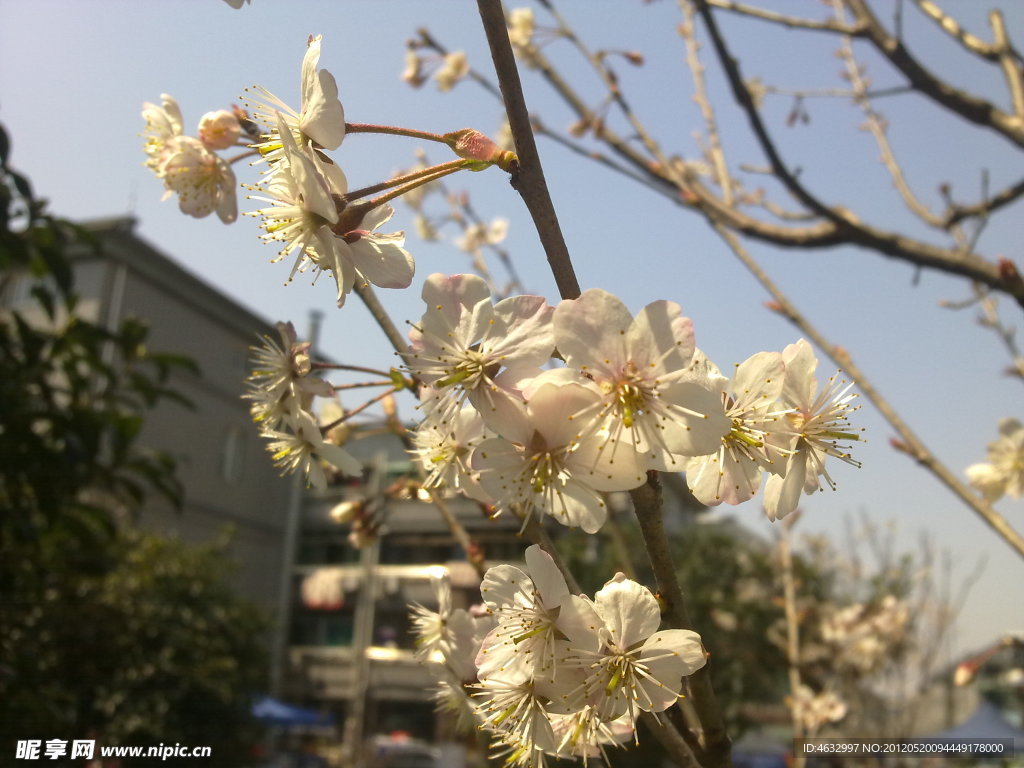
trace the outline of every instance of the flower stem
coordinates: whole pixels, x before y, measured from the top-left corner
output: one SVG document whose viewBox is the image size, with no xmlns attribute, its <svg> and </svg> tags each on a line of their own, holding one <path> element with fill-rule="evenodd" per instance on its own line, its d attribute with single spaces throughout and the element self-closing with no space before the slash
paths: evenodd
<svg viewBox="0 0 1024 768">
<path fill-rule="evenodd" d="M 347 412 L 337 419 L 324 426 L 320 427 L 321 433 L 325 434 L 342 423 L 348 420 L 352 417 L 362 412 L 371 406 L 391 395 L 397 390 L 390 388 L 388 390 L 376 396 L 359 406 Z"/>
<path fill-rule="evenodd" d="M 448 141 L 443 135 L 414 129 L 410 129 L 393 126 L 388 126 L 371 124 L 351 123 L 346 123 L 346 133 L 369 133 L 402 136 L 438 142 L 448 145 Z"/>
<path fill-rule="evenodd" d="M 342 370 L 365 373 L 382 377 L 386 380 L 390 380 L 390 373 L 382 370 L 360 366 L 336 363 L 316 362 L 312 362 L 312 368 L 315 370 Z"/>
<path fill-rule="evenodd" d="M 436 180 L 473 166 L 476 162 L 469 160 L 461 159 L 436 166 L 432 174 L 403 185 L 375 198 L 368 200 L 361 204 L 366 206 L 366 212 L 419 187 Z M 435 170 L 441 167 L 442 170 Z"/>
<path fill-rule="evenodd" d="M 230 158 L 226 158 L 226 162 L 229 164 L 233 164 L 240 161 L 250 157 L 257 156 L 260 154 L 258 150 L 248 150 L 250 151 L 243 152 Z"/>
<path fill-rule="evenodd" d="M 388 379 L 383 381 L 379 381 L 361 382 L 341 384 L 332 385 L 332 389 L 336 392 L 355 389 L 382 386 L 391 386 L 391 382 Z"/>
<path fill-rule="evenodd" d="M 457 170 L 464 167 L 464 161 L 460 158 L 445 163 L 422 169 L 369 186 L 349 192 L 342 196 L 342 200 L 347 203 L 386 189 L 421 179 L 444 170 L 446 171 L 453 168 Z"/>
</svg>

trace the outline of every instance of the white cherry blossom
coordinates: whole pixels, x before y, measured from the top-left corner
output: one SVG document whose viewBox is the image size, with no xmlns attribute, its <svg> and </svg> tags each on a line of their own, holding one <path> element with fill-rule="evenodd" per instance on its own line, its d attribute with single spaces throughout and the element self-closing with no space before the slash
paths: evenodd
<svg viewBox="0 0 1024 768">
<path fill-rule="evenodd" d="M 346 132 L 343 106 L 338 98 L 338 87 L 332 74 L 326 70 L 317 70 L 321 49 L 322 36 L 310 36 L 303 60 L 301 78 L 301 105 L 298 112 L 261 86 L 255 86 L 250 90 L 268 102 L 247 104 L 253 111 L 253 119 L 266 125 L 269 131 L 266 141 L 253 146 L 272 164 L 283 157 L 282 138 L 286 131 L 296 144 L 303 145 L 311 142 L 317 147 L 332 150 L 340 147 Z M 283 117 L 283 123 L 278 117 L 279 112 Z"/>
<path fill-rule="evenodd" d="M 551 516 L 564 525 L 595 533 L 606 522 L 607 510 L 602 491 L 635 489 L 645 481 L 646 473 L 640 457 L 627 446 L 616 453 L 607 449 L 609 443 L 589 429 L 589 415 L 600 409 L 601 395 L 595 389 L 576 383 L 545 383 L 532 388 L 526 404 L 524 417 L 517 423 L 508 424 L 503 436 L 486 440 L 477 447 L 473 456 L 473 467 L 479 471 L 479 483 L 496 501 L 500 512 L 517 504 L 528 520 L 535 511 Z"/>
<path fill-rule="evenodd" d="M 160 106 L 149 102 L 144 102 L 142 115 L 146 123 L 143 135 L 145 137 L 144 150 L 147 156 L 146 164 L 158 177 L 163 178 L 163 165 L 169 142 L 183 135 L 183 123 L 181 110 L 175 99 L 167 94 L 162 94 Z"/>
<path fill-rule="evenodd" d="M 619 573 L 597 592 L 593 601 L 572 595 L 561 605 L 558 626 L 568 637 L 576 659 L 571 661 L 586 671 L 586 680 L 574 694 L 577 709 L 587 705 L 594 707 L 606 722 L 622 717 L 633 727 L 640 711 L 661 712 L 678 700 L 683 678 L 705 666 L 706 658 L 699 635 L 689 630 L 674 629 L 658 631 L 661 619 L 657 601 L 648 589 Z"/>
<path fill-rule="evenodd" d="M 999 438 L 988 445 L 988 461 L 971 465 L 966 471 L 969 480 L 990 502 L 995 501 L 1005 495 L 1018 499 L 1024 496 L 1024 425 L 1016 418 L 1005 418 L 999 421 Z"/>
<path fill-rule="evenodd" d="M 241 134 L 241 127 L 237 118 L 233 113 L 227 110 L 218 110 L 206 113 L 200 120 L 198 131 L 198 138 L 207 148 L 212 150 L 225 149 L 235 145 Z"/>
<path fill-rule="evenodd" d="M 328 177 L 318 158 L 301 150 L 287 131 L 281 134 L 284 157 L 255 189 L 270 196 L 250 196 L 250 199 L 265 201 L 271 205 L 245 214 L 262 217 L 260 238 L 265 242 L 282 244 L 275 262 L 293 254 L 295 258 L 288 280 L 312 263 L 323 269 L 335 268 L 336 262 L 336 239 L 331 227 L 338 222 L 337 206 L 332 195 L 343 194 L 346 189 L 335 186 L 340 183 L 344 185 L 344 176 Z"/>
<path fill-rule="evenodd" d="M 479 414 L 473 406 L 465 405 L 443 424 L 434 411 L 428 409 L 427 414 L 413 434 L 413 454 L 425 473 L 423 487 L 461 489 L 472 498 L 489 503 L 494 502 L 479 486 L 478 481 L 469 464 L 472 449 L 493 434 L 487 431 Z"/>
<path fill-rule="evenodd" d="M 427 396 L 436 401 L 439 417 L 443 423 L 468 400 L 480 413 L 486 425 L 499 434 L 521 422 L 524 407 L 518 392 L 500 385 L 527 375 L 534 377 L 550 358 L 554 345 L 550 322 L 552 309 L 540 296 L 513 296 L 494 304 L 487 283 L 478 276 L 433 274 L 426 279 L 422 295 L 428 307 L 419 324 L 412 327 L 410 334 L 411 348 L 405 356 L 409 369 L 433 390 Z"/>
<path fill-rule="evenodd" d="M 314 396 L 331 397 L 334 393 L 333 387 L 327 382 L 310 374 L 312 369 L 309 354 L 310 342 L 299 343 L 292 323 L 280 323 L 276 325 L 281 343 L 269 336 L 263 336 L 263 344 L 250 348 L 251 372 L 247 378 L 248 392 L 242 397 L 252 401 L 251 410 L 253 420 L 263 429 L 278 429 L 283 420 L 301 410 L 309 410 Z"/>
<path fill-rule="evenodd" d="M 850 426 L 849 417 L 859 406 L 851 405 L 856 395 L 849 392 L 852 385 L 831 377 L 819 392 L 816 376 L 817 359 L 809 343 L 802 338 L 782 351 L 786 367 L 785 384 L 782 391 L 782 401 L 790 411 L 785 417 L 786 427 L 792 437 L 791 451 L 782 474 L 770 476 L 765 488 L 764 503 L 767 516 L 774 521 L 797 509 L 801 492 L 808 494 L 823 490 L 820 477 L 834 490 L 836 485 L 825 467 L 826 457 L 831 456 L 857 467 L 861 464 L 852 458 L 844 442 L 861 440 L 860 429 Z"/>
<path fill-rule="evenodd" d="M 444 55 L 441 66 L 435 72 L 433 76 L 439 90 L 443 92 L 450 90 L 469 73 L 468 59 L 464 51 L 455 51 Z"/>
<path fill-rule="evenodd" d="M 178 196 L 180 210 L 191 217 L 202 218 L 215 212 L 224 223 L 231 223 L 237 218 L 236 177 L 228 164 L 220 157 L 206 148 L 199 140 L 189 136 L 178 136 L 169 141 L 164 150 L 160 172 L 168 191 L 165 196 L 175 192 Z"/>
<path fill-rule="evenodd" d="M 730 422 L 722 413 L 719 395 L 687 377 L 695 349 L 691 322 L 674 302 L 660 301 L 649 304 L 634 319 L 623 303 L 607 291 L 591 288 L 577 299 L 560 302 L 553 317 L 556 345 L 567 364 L 595 381 L 603 396 L 590 419 L 595 431 L 601 430 L 613 453 L 619 443 L 646 456 L 647 468 L 668 471 L 681 471 L 686 457 L 706 454 L 717 450 L 721 436 L 729 432 Z"/>
<path fill-rule="evenodd" d="M 326 476 L 317 459 L 322 459 L 333 465 L 347 475 L 359 475 L 362 471 L 362 465 L 344 449 L 325 441 L 313 416 L 302 410 L 287 419 L 283 429 L 263 431 L 263 436 L 271 441 L 268 447 L 276 464 L 285 474 L 301 470 L 305 475 L 310 485 L 320 490 L 326 488 Z"/>
<path fill-rule="evenodd" d="M 753 497 L 759 489 L 763 470 L 775 470 L 776 462 L 784 457 L 771 443 L 771 436 L 781 428 L 786 410 L 777 403 L 785 381 L 785 369 L 782 354 L 762 351 L 738 365 L 731 381 L 721 392 L 721 407 L 732 428 L 720 440 L 720 445 L 714 453 L 689 460 L 686 466 L 686 476 L 689 489 L 701 503 L 712 506 L 722 503 L 738 504 Z"/>
<path fill-rule="evenodd" d="M 383 204 L 365 214 L 358 228 L 340 235 L 334 239 L 333 261 L 323 261 L 319 266 L 332 272 L 338 287 L 338 306 L 342 306 L 346 296 L 352 289 L 356 281 L 373 284 L 379 287 L 395 289 L 409 287 L 414 276 L 414 259 L 404 248 L 404 232 L 378 233 L 374 231 L 389 221 L 395 212 L 390 204 Z"/>
<path fill-rule="evenodd" d="M 565 580 L 550 556 L 535 544 L 526 550 L 527 573 L 515 566 L 504 564 L 489 568 L 481 584 L 481 592 L 485 605 L 496 616 L 497 624 L 485 638 L 476 659 L 479 676 L 482 680 L 497 675 L 509 680 L 511 675 L 553 679 L 556 673 L 555 662 L 556 621 L 561 603 L 569 594 Z"/>
</svg>

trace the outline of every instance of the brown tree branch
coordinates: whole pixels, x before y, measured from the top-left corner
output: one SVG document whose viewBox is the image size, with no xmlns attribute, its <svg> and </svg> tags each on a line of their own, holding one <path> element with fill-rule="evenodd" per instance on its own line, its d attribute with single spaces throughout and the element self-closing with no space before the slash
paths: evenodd
<svg viewBox="0 0 1024 768">
<path fill-rule="evenodd" d="M 944 215 L 944 227 L 950 227 L 968 218 L 975 217 L 984 217 L 1009 204 L 1014 202 L 1024 196 L 1024 178 L 1016 183 L 976 204 L 968 205 L 951 205 Z"/>
<path fill-rule="evenodd" d="M 795 28 L 838 33 L 853 36 L 859 36 L 865 33 L 864 25 L 847 25 L 832 19 L 818 21 L 789 16 L 747 5 L 731 0 L 708 0 L 709 4 L 726 11 L 759 19 L 790 28 Z"/>
<path fill-rule="evenodd" d="M 919 10 L 926 16 L 934 21 L 950 36 L 956 40 L 968 51 L 991 62 L 999 62 L 1000 52 L 997 46 L 986 42 L 962 28 L 960 24 L 931 0 L 912 0 Z"/>
<path fill-rule="evenodd" d="M 647 482 L 630 492 L 635 513 L 662 600 L 666 603 L 665 614 L 673 628 L 694 629 L 678 579 L 673 558 L 669 548 L 669 540 L 663 527 L 661 489 L 657 472 L 649 472 Z M 726 766 L 730 764 L 730 743 L 711 683 L 709 669 L 707 664 L 688 678 L 690 688 L 693 694 L 691 705 L 699 721 L 697 733 L 701 752 L 698 756 L 703 766 Z"/>
<path fill-rule="evenodd" d="M 1014 51 L 1009 39 L 1005 24 L 1005 20 L 1000 12 L 995 10 L 989 13 L 990 24 L 992 28 L 1000 66 L 1003 71 L 1010 94 L 1014 112 L 1019 120 L 1024 120 L 1024 72 L 1020 58 Z"/>
<path fill-rule="evenodd" d="M 580 289 L 547 187 L 523 94 L 517 66 L 508 36 L 504 12 L 501 0 L 478 0 L 478 8 L 497 74 L 519 160 L 519 167 L 512 175 L 512 183 L 523 199 L 535 224 L 562 299 L 571 299 L 580 296 Z"/>
<path fill-rule="evenodd" d="M 1024 122 L 1020 117 L 1004 112 L 989 102 L 952 86 L 929 71 L 913 56 L 900 40 L 890 34 L 874 14 L 865 0 L 845 0 L 848 7 L 860 23 L 865 25 L 865 36 L 890 63 L 907 78 L 911 85 L 937 103 L 975 124 L 991 129 L 1019 147 L 1024 147 Z"/>
<path fill-rule="evenodd" d="M 721 33 L 707 0 L 693 0 L 706 26 L 720 62 L 724 69 L 735 99 L 746 115 L 751 128 L 770 164 L 774 174 L 790 193 L 811 211 L 830 222 L 835 227 L 828 244 L 849 243 L 870 248 L 888 256 L 904 259 L 917 265 L 934 268 L 967 277 L 976 273 L 978 281 L 1012 295 L 1024 308 L 1024 285 L 1003 275 L 997 266 L 973 254 L 933 246 L 902 235 L 874 228 L 860 221 L 852 212 L 840 207 L 828 207 L 809 192 L 784 163 L 745 83 L 738 64 Z M 863 0 L 845 0 L 854 6 L 863 8 Z"/>
</svg>

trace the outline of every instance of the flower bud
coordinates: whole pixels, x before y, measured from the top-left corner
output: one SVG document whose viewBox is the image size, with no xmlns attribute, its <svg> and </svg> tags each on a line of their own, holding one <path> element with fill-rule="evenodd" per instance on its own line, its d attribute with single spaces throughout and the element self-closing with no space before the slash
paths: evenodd
<svg viewBox="0 0 1024 768">
<path fill-rule="evenodd" d="M 207 149 L 214 150 L 225 149 L 235 144 L 241 133 L 241 127 L 238 120 L 233 113 L 226 110 L 219 110 L 206 113 L 200 120 L 198 132 L 198 137 Z"/>
<path fill-rule="evenodd" d="M 503 170 L 510 172 L 513 165 L 518 163 L 518 159 L 515 153 L 503 150 L 489 138 L 475 129 L 463 129 L 445 135 L 444 137 L 451 148 L 461 158 L 481 162 L 481 167 L 472 170 L 482 170 L 490 165 L 496 165 Z"/>
</svg>

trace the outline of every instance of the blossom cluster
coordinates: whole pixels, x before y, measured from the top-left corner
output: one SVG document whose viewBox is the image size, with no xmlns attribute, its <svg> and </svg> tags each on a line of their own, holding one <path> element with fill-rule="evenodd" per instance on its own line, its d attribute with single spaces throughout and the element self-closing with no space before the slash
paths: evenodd
<svg viewBox="0 0 1024 768">
<path fill-rule="evenodd" d="M 809 686 L 800 685 L 793 694 L 786 698 L 786 702 L 796 720 L 800 723 L 802 731 L 805 736 L 813 736 L 825 725 L 840 721 L 846 716 L 848 709 L 846 703 L 835 693 L 831 691 L 816 693 Z"/>
<path fill-rule="evenodd" d="M 535 544 L 526 550 L 526 571 L 511 565 L 496 565 L 485 574 L 481 587 L 483 606 L 474 610 L 453 609 L 450 589 L 443 579 L 437 583 L 439 609 L 437 613 L 416 605 L 412 613 L 418 640 L 418 657 L 441 662 L 433 666 L 446 703 L 462 712 L 464 717 L 490 733 L 498 750 L 506 754 L 507 765 L 542 765 L 545 755 L 588 758 L 635 737 L 636 720 L 642 712 L 661 712 L 679 700 L 684 677 L 702 668 L 707 659 L 698 634 L 682 629 L 659 630 L 661 619 L 657 601 L 649 590 L 619 573 L 592 597 L 571 594 L 552 558 Z"/>
<path fill-rule="evenodd" d="M 874 606 L 856 603 L 834 611 L 823 619 L 821 626 L 821 638 L 831 646 L 830 659 L 835 665 L 855 670 L 861 674 L 866 674 L 876 669 L 884 660 L 892 655 L 895 647 L 905 640 L 910 618 L 908 604 L 892 595 L 887 595 Z"/>
<path fill-rule="evenodd" d="M 224 110 L 208 112 L 201 118 L 196 136 L 185 135 L 181 109 L 173 97 L 163 93 L 160 105 L 145 102 L 142 114 L 146 124 L 144 150 L 147 157 L 146 164 L 165 185 L 165 198 L 177 193 L 181 212 L 199 219 L 215 212 L 224 223 L 231 223 L 237 218 L 236 179 L 230 165 L 216 152 L 236 145 L 242 133 L 241 124 L 234 113 Z"/>
<path fill-rule="evenodd" d="M 607 517 L 604 493 L 634 489 L 645 482 L 647 471 L 685 471 L 691 492 L 706 505 L 737 504 L 755 496 L 766 474 L 765 509 L 772 520 L 795 510 L 801 494 L 835 485 L 824 464 L 829 455 L 853 464 L 846 442 L 861 438 L 847 420 L 854 407 L 848 385 L 833 378 L 820 390 L 815 374 L 818 360 L 804 339 L 779 352 L 760 352 L 738 365 L 730 380 L 695 346 L 692 324 L 673 301 L 653 301 L 634 317 L 618 298 L 598 288 L 552 307 L 540 296 L 514 296 L 494 302 L 485 281 L 475 275 L 429 276 L 422 292 L 428 310 L 410 332 L 411 347 L 405 358 L 410 372 L 422 383 L 423 418 L 415 437 L 417 455 L 427 474 L 427 486 L 456 488 L 500 511 L 515 510 L 524 516 L 547 515 L 568 526 L 596 533 Z"/>
<path fill-rule="evenodd" d="M 801 495 L 835 484 L 824 465 L 828 455 L 853 463 L 847 443 L 860 438 L 847 419 L 854 408 L 847 384 L 832 379 L 819 390 L 814 352 L 803 339 L 780 352 L 761 352 L 740 363 L 729 379 L 696 347 L 692 324 L 673 301 L 653 301 L 634 317 L 618 297 L 596 288 L 552 308 L 541 296 L 517 295 L 494 301 L 486 281 L 476 275 L 429 276 L 422 292 L 428 308 L 411 333 L 406 361 L 409 373 L 420 385 L 424 418 L 416 432 L 416 451 L 427 475 L 427 486 L 459 489 L 500 512 L 512 510 L 526 518 L 546 514 L 569 526 L 596 533 L 607 517 L 604 493 L 638 488 L 649 471 L 685 472 L 692 492 L 703 504 L 736 504 L 755 497 L 766 475 L 764 507 L 773 521 L 795 510 Z M 333 74 L 319 67 L 321 37 L 309 37 L 301 68 L 301 102 L 296 110 L 262 87 L 247 88 L 246 110 L 204 117 L 197 139 L 181 136 L 180 112 L 168 96 L 162 108 L 146 105 L 148 163 L 194 215 L 220 210 L 234 197 L 224 192 L 229 167 L 210 150 L 234 145 L 244 128 L 252 153 L 264 167 L 260 183 L 248 187 L 263 206 L 248 214 L 261 218 L 262 241 L 279 246 L 277 259 L 293 259 L 289 278 L 304 270 L 331 274 L 339 307 L 357 284 L 404 289 L 413 279 L 414 261 L 404 247 L 404 234 L 375 232 L 394 214 L 387 200 L 419 190 L 451 172 L 497 166 L 509 170 L 516 157 L 470 129 L 430 137 L 448 145 L 460 159 L 357 190 L 349 190 L 346 174 L 325 152 L 338 149 L 350 131 Z M 337 453 L 312 434 L 318 430 L 306 404 L 291 399 L 284 408 L 278 379 L 257 377 L 250 396 L 278 462 L 287 469 L 306 468 L 317 486 L 325 479 L 311 456 Z M 187 160 L 192 151 L 212 156 L 217 182 L 210 185 L 205 162 Z M 466 250 L 500 239 L 501 233 L 481 230 Z M 287 348 L 263 352 L 281 366 Z M 335 456 L 333 462 L 347 472 L 355 463 Z M 265 419 L 261 407 L 287 417 Z M 360 130 L 403 130 L 361 125 Z"/>
<path fill-rule="evenodd" d="M 296 110 L 259 85 L 246 90 L 245 109 L 236 107 L 234 113 L 222 111 L 206 115 L 200 125 L 198 139 L 182 135 L 180 111 L 175 101 L 165 94 L 162 107 L 145 104 L 147 165 L 164 181 L 169 193 L 177 192 L 182 210 L 199 218 L 216 211 L 225 224 L 237 218 L 236 180 L 230 165 L 211 150 L 244 145 L 266 165 L 258 184 L 245 186 L 263 206 L 246 214 L 262 219 L 260 239 L 279 248 L 276 260 L 294 258 L 289 278 L 310 268 L 318 275 L 327 271 L 335 281 L 337 302 L 340 307 L 357 283 L 393 288 L 405 288 L 413 281 L 414 261 L 404 247 L 404 233 L 377 233 L 394 213 L 387 201 L 347 205 L 348 181 L 342 169 L 324 153 L 339 148 L 347 133 L 344 111 L 333 74 L 318 67 L 321 49 L 321 37 L 310 37 L 301 67 L 301 102 Z M 239 142 L 243 129 L 248 141 Z"/>
<path fill-rule="evenodd" d="M 814 350 L 802 339 L 778 352 L 758 352 L 726 375 L 696 346 L 692 322 L 674 301 L 653 301 L 635 315 L 613 294 L 597 288 L 553 306 L 536 294 L 496 298 L 481 276 L 433 274 L 423 283 L 424 314 L 411 328 L 402 372 L 340 366 L 381 375 L 377 382 L 335 386 L 318 377 L 308 343 L 300 343 L 289 323 L 255 349 L 246 399 L 276 463 L 283 471 L 302 471 L 317 489 L 327 485 L 326 464 L 353 476 L 363 468 L 342 446 L 349 416 L 401 389 L 418 387 L 422 419 L 411 438 L 426 489 L 457 490 L 495 510 L 529 521 L 547 517 L 594 534 L 607 520 L 606 494 L 640 487 L 651 472 L 682 472 L 695 498 L 708 505 L 742 503 L 764 489 L 764 510 L 773 521 L 794 511 L 802 494 L 836 486 L 825 465 L 829 456 L 856 465 L 848 452 L 861 433 L 850 425 L 854 395 L 836 376 L 819 385 Z M 261 240 L 278 248 L 276 260 L 291 259 L 289 281 L 299 272 L 330 273 L 339 308 L 351 292 L 370 285 L 405 289 L 414 279 L 414 260 L 404 247 L 404 234 L 377 232 L 393 215 L 389 200 L 419 192 L 449 173 L 495 166 L 513 174 L 519 159 L 473 129 L 443 134 L 347 122 L 334 76 L 319 67 L 321 37 L 310 37 L 303 57 L 297 110 L 258 85 L 247 90 L 243 107 L 204 116 L 196 138 L 183 136 L 181 113 L 173 99 L 145 106 L 147 163 L 189 215 L 235 220 L 234 173 L 216 151 L 242 145 L 261 171 L 258 183 L 245 186 L 260 206 L 247 214 L 260 219 Z M 482 578 L 482 607 L 454 609 L 449 585 L 437 578 L 438 611 L 413 608 L 421 660 L 439 660 L 440 700 L 489 732 L 511 765 L 542 765 L 546 755 L 589 757 L 632 737 L 640 714 L 662 712 L 679 700 L 684 678 L 703 667 L 707 657 L 698 634 L 686 629 L 661 630 L 659 603 L 648 589 L 619 573 L 592 597 L 572 594 L 551 557 L 535 545 L 526 551 L 526 571 L 511 565 L 495 565 Z M 459 159 L 410 171 L 377 184 L 351 189 L 342 167 L 327 154 L 360 131 L 409 136 L 445 143 Z M 318 397 L 333 403 L 340 388 L 386 385 L 385 394 L 320 426 L 312 403 Z M 309 604 L 335 607 L 342 598 L 336 572 L 313 576 L 303 588 Z M 476 223 L 458 245 L 475 257 L 504 238 L 505 225 Z M 470 71 L 463 54 L 449 54 L 434 75 L 441 89 L 450 88 Z M 533 17 L 521 13 L 511 18 L 521 57 L 535 50 Z M 361 521 L 356 543 L 375 534 L 371 519 L 350 509 L 338 513 Z M 416 55 L 407 79 L 421 83 L 427 62 Z"/>
<path fill-rule="evenodd" d="M 334 390 L 330 383 L 311 374 L 310 342 L 298 342 L 295 330 L 291 323 L 277 323 L 280 342 L 269 336 L 264 337 L 262 346 L 252 347 L 253 368 L 248 378 L 248 390 L 244 397 L 251 401 L 250 410 L 262 436 L 269 441 L 268 446 L 276 464 L 285 471 L 301 470 L 313 487 L 326 488 L 326 476 L 319 460 L 323 459 L 346 474 L 356 475 L 362 472 L 361 464 L 341 447 L 325 440 L 311 405 L 315 397 L 333 398 Z"/>
<path fill-rule="evenodd" d="M 996 501 L 1005 494 L 1019 500 L 1024 494 L 1024 425 L 1016 418 L 1004 418 L 999 423 L 999 437 L 988 445 L 988 461 L 974 464 L 968 467 L 966 471 L 970 482 L 989 502 Z"/>
</svg>

